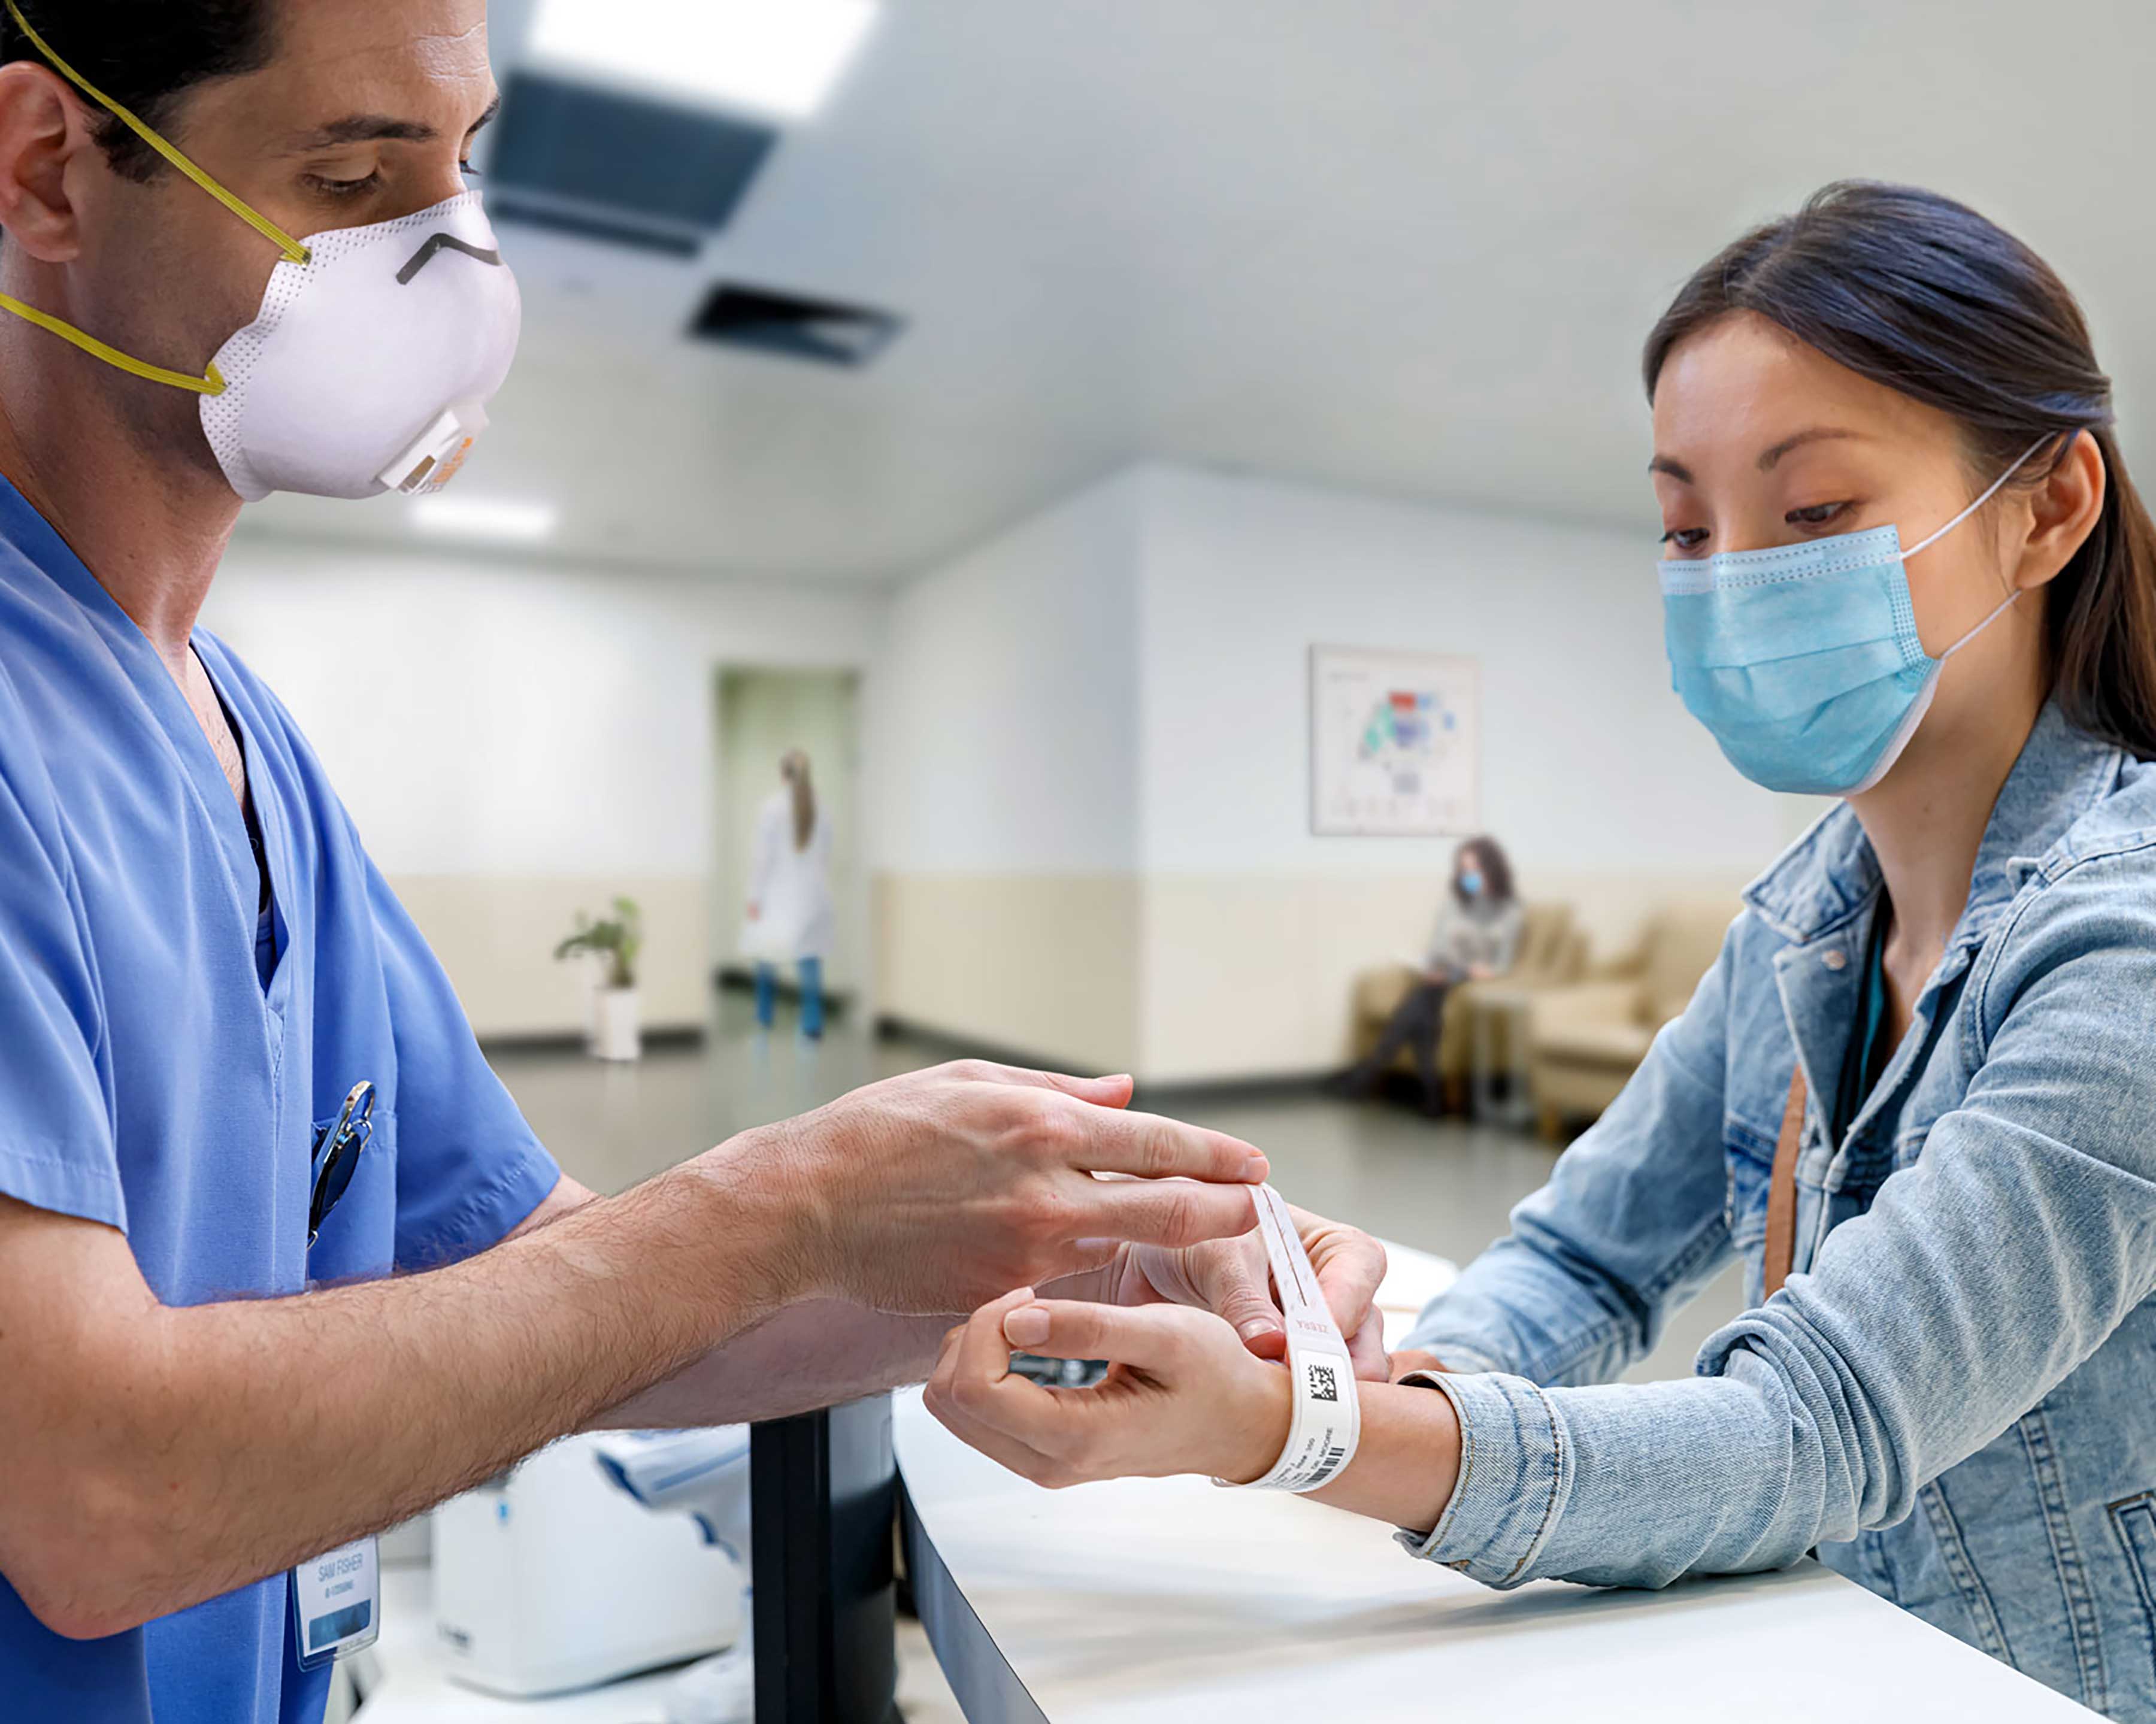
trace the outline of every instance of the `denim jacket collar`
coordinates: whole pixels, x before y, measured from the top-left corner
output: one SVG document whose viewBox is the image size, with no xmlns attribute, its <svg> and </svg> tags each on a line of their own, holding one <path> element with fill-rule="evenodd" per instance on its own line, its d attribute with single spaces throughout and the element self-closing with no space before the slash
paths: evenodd
<svg viewBox="0 0 2156 1724">
<path fill-rule="evenodd" d="M 2116 784 L 2126 757 L 2118 748 L 2073 726 L 2053 701 L 2046 703 L 2000 792 L 1982 839 L 1964 912 L 1948 944 L 1948 956 L 1979 947 L 2020 889 L 2069 829 Z M 1746 903 L 1784 939 L 1803 945 L 1845 926 L 1869 904 L 1881 884 L 1880 867 L 1859 820 L 1845 802 L 1821 818 L 1743 894 Z"/>
</svg>

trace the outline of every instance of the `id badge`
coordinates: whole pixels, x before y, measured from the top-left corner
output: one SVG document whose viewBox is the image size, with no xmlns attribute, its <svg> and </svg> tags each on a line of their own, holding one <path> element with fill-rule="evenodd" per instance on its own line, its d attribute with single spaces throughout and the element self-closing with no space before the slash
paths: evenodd
<svg viewBox="0 0 2156 1724">
<path fill-rule="evenodd" d="M 380 1593 L 377 1538 L 370 1536 L 295 1567 L 290 1573 L 300 1667 L 309 1671 L 374 1643 L 379 1633 Z"/>
</svg>

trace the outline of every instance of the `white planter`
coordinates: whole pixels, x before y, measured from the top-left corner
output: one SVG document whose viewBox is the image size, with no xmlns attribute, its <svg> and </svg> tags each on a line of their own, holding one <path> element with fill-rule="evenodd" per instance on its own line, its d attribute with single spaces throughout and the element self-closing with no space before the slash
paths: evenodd
<svg viewBox="0 0 2156 1724">
<path fill-rule="evenodd" d="M 639 995 L 637 988 L 608 988 L 597 991 L 595 1033 L 593 1051 L 602 1060 L 631 1063 L 640 1057 Z"/>
<path fill-rule="evenodd" d="M 586 954 L 581 961 L 584 987 L 583 1041 L 587 1053 L 598 1054 L 600 1035 L 599 1003 L 605 988 L 606 969 L 603 962 L 594 955 Z"/>
</svg>

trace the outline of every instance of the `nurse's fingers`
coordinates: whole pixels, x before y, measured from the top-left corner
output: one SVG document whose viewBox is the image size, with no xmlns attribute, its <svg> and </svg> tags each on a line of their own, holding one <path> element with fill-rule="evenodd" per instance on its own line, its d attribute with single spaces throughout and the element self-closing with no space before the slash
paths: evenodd
<svg viewBox="0 0 2156 1724">
<path fill-rule="evenodd" d="M 1096 1111 L 1078 1112 L 1060 1147 L 1070 1165 L 1090 1172 L 1122 1174 L 1153 1179 L 1180 1178 L 1237 1184 L 1260 1183 L 1270 1175 L 1267 1158 L 1255 1146 L 1230 1136 L 1146 1112 Z M 1243 1199 L 1246 1226 L 1253 1215 L 1247 1195 Z"/>
<path fill-rule="evenodd" d="M 1248 1186 L 1174 1179 L 1084 1180 L 1071 1194 L 1070 1231 L 1081 1243 L 1111 1239 L 1178 1248 L 1235 1235 L 1251 1227 L 1253 1210 Z"/>
<path fill-rule="evenodd" d="M 1052 1090 L 1106 1109 L 1118 1110 L 1127 1107 L 1134 1090 L 1134 1080 L 1127 1074 L 1089 1078 L 978 1060 L 963 1060 L 937 1067 L 925 1075 L 955 1082 L 993 1083 L 1019 1087 Z"/>
</svg>

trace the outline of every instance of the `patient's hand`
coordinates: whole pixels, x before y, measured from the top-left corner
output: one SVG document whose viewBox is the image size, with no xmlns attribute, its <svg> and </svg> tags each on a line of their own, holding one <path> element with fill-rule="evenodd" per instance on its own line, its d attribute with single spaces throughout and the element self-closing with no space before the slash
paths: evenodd
<svg viewBox="0 0 2156 1724">
<path fill-rule="evenodd" d="M 1391 1354 L 1389 1358 L 1386 1380 L 1396 1383 L 1415 1371 L 1442 1372 L 1445 1368 L 1435 1354 L 1418 1349 L 1405 1349 Z"/>
<path fill-rule="evenodd" d="M 1131 1306 L 1169 1304 L 1200 1307 L 1224 1319 L 1257 1357 L 1276 1360 L 1286 1356 L 1286 1336 L 1270 1282 L 1270 1264 L 1254 1220 L 1252 1229 L 1239 1236 L 1179 1249 L 1125 1244 L 1104 1269 L 1060 1280 L 1042 1289 L 1043 1297 Z M 1381 1315 L 1374 1307 L 1375 1295 L 1387 1270 L 1383 1246 L 1361 1230 L 1290 1208 L 1335 1321 L 1348 1342 L 1358 1378 L 1382 1382 L 1388 1377 Z"/>
<path fill-rule="evenodd" d="M 1139 1309 L 1040 1299 L 1024 1288 L 995 1301 L 949 1332 L 926 1392 L 927 1406 L 953 1434 L 1021 1475 L 1052 1488 L 1117 1476 L 1163 1476 L 1192 1471 L 1246 1483 L 1270 1470 L 1287 1440 L 1291 1410 L 1288 1373 L 1248 1352 L 1226 1322 L 1208 1312 L 1162 1303 Z M 1053 1357 L 1108 1358 L 1115 1362 L 1101 1383 L 1082 1390 L 1046 1388 L 1008 1369 L 1013 1347 Z"/>
</svg>

